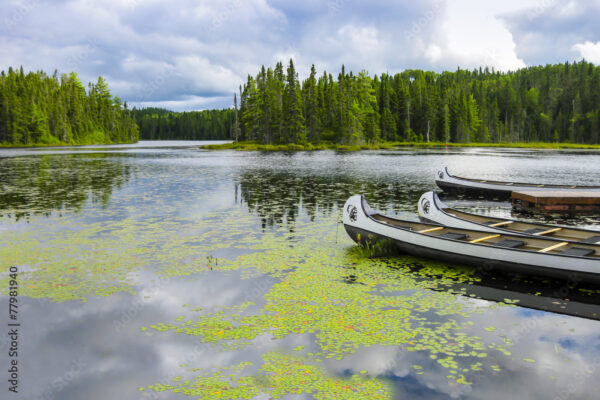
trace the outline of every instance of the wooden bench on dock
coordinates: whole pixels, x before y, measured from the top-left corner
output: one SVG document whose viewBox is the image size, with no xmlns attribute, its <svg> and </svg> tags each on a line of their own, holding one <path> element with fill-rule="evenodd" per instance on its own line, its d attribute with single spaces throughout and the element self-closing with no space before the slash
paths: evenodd
<svg viewBox="0 0 600 400">
<path fill-rule="evenodd" d="M 512 203 L 515 208 L 526 211 L 534 211 L 546 213 L 579 213 L 583 212 L 592 213 L 600 212 L 600 190 L 531 190 L 529 191 L 518 191 L 512 192 Z"/>
</svg>

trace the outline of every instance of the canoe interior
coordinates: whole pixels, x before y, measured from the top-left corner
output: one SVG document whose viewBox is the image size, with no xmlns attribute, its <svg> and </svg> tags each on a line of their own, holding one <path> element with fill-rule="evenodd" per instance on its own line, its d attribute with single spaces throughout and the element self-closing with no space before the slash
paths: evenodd
<svg viewBox="0 0 600 400">
<path fill-rule="evenodd" d="M 588 239 L 594 236 L 600 236 L 600 231 L 594 232 L 581 229 L 554 226 L 542 224 L 538 224 L 479 215 L 460 211 L 455 209 L 443 208 L 442 211 L 452 216 L 469 221 L 514 232 L 520 234 L 534 234 L 534 232 L 526 232 L 534 230 L 542 230 L 536 234 L 545 237 L 576 242 Z M 559 231 L 554 229 L 560 228 Z"/>
<path fill-rule="evenodd" d="M 600 259 L 600 245 L 577 243 L 569 243 L 551 238 L 545 238 L 527 237 L 486 232 L 453 228 L 425 223 L 401 221 L 379 214 L 373 214 L 369 216 L 378 222 L 398 228 L 409 230 L 413 232 L 433 237 L 437 237 L 455 241 L 507 248 L 506 245 L 516 244 L 515 242 L 523 243 L 521 245 L 508 248 L 521 251 L 540 252 L 548 254 L 556 254 L 567 255 L 573 257 L 580 257 L 596 259 Z M 584 255 L 578 255 L 578 249 L 586 249 L 593 253 Z"/>
</svg>

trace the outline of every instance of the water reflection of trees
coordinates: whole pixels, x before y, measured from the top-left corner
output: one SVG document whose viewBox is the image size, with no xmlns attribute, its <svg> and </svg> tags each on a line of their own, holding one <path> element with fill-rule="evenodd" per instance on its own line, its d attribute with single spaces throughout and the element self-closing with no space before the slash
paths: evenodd
<svg viewBox="0 0 600 400">
<path fill-rule="evenodd" d="M 8 158 L 0 159 L 0 215 L 10 216 L 18 220 L 35 214 L 48 215 L 53 211 L 68 210 L 79 211 L 88 200 L 106 206 L 114 189 L 119 188 L 130 179 L 130 168 L 126 164 L 114 159 L 115 155 L 107 154 L 87 154 L 85 155 L 50 155 L 34 157 Z"/>
<path fill-rule="evenodd" d="M 362 179 L 340 174 L 330 175 L 307 175 L 268 170 L 254 170 L 241 174 L 236 189 L 236 195 L 241 201 L 246 203 L 250 211 L 258 214 L 262 221 L 263 227 L 270 227 L 276 224 L 292 226 L 298 215 L 303 212 L 313 221 L 317 215 L 329 215 L 346 201 L 352 194 L 365 194 L 372 207 L 381 210 L 408 211 L 416 211 L 416 203 L 420 196 L 426 188 L 411 185 L 401 182 L 378 181 L 374 179 Z"/>
</svg>

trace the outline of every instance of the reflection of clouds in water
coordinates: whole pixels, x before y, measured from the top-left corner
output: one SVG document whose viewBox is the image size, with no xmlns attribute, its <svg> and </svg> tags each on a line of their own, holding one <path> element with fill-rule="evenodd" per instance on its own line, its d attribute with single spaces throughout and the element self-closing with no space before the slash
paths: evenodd
<svg viewBox="0 0 600 400">
<path fill-rule="evenodd" d="M 553 398 L 564 388 L 572 384 L 581 372 L 593 370 L 593 378 L 582 381 L 572 391 L 571 398 L 585 398 L 591 394 L 599 376 L 597 365 L 600 340 L 598 330 L 600 323 L 596 321 L 574 318 L 539 311 L 525 310 L 517 307 L 495 310 L 493 323 L 483 316 L 472 316 L 476 327 L 483 327 L 491 324 L 498 329 L 493 332 L 484 332 L 483 338 L 503 335 L 512 340 L 511 356 L 507 358 L 498 357 L 498 364 L 503 372 L 497 375 L 482 372 L 475 377 L 472 395 L 476 398 Z M 534 364 L 523 359 L 535 360 Z M 533 318 L 536 324 L 529 324 Z M 564 343 L 573 343 L 566 347 Z M 508 380 L 511 384 L 505 385 Z"/>
<path fill-rule="evenodd" d="M 539 311 L 524 311 L 519 308 L 503 308 L 495 310 L 493 322 L 484 314 L 473 314 L 469 319 L 476 323 L 466 335 L 481 335 L 486 342 L 491 343 L 490 339 L 495 336 L 505 337 L 512 340 L 511 356 L 505 357 L 490 351 L 487 360 L 493 357 L 501 372 L 486 370 L 465 372 L 466 380 L 471 382 L 471 386 L 457 385 L 446 378 L 447 371 L 423 352 L 410 352 L 402 349 L 379 346 L 358 349 L 356 353 L 348 356 L 344 360 L 327 362 L 328 369 L 340 374 L 357 372 L 364 369 L 372 375 L 395 382 L 398 398 L 412 398 L 425 395 L 429 398 L 497 399 L 516 398 L 545 399 L 592 398 L 600 373 L 600 356 L 597 351 L 600 346 L 599 322 L 572 318 Z M 489 332 L 482 329 L 492 325 L 497 327 L 497 331 Z M 534 329 L 528 323 L 534 317 L 536 322 Z M 422 370 L 413 368 L 414 365 L 423 366 Z M 536 360 L 534 364 L 522 359 Z M 526 326 L 526 330 L 520 330 L 518 326 Z M 426 373 L 419 375 L 420 370 Z"/>
<path fill-rule="evenodd" d="M 200 279 L 190 278 L 170 278 L 165 286 L 152 287 L 149 279 L 143 284 L 150 284 L 150 290 L 146 291 L 141 287 L 137 296 L 120 294 L 105 298 L 91 298 L 86 302 L 68 302 L 60 304 L 41 303 L 36 300 L 23 298 L 21 339 L 22 380 L 32 383 L 22 387 L 23 398 L 65 399 L 137 398 L 137 386 L 165 377 L 174 378 L 185 371 L 179 366 L 187 360 L 191 367 L 209 368 L 218 365 L 227 365 L 250 359 L 259 363 L 265 345 L 278 346 L 282 343 L 263 338 L 256 338 L 256 346 L 249 347 L 243 354 L 243 360 L 239 360 L 240 352 L 222 352 L 218 346 L 199 342 L 200 338 L 183 335 L 147 335 L 139 329 L 160 320 L 171 321 L 184 314 L 193 319 L 196 314 L 181 306 L 185 304 L 200 304 L 209 309 L 224 305 L 241 303 L 248 292 L 265 279 L 272 284 L 276 280 L 266 277 L 242 280 L 237 272 L 213 272 Z M 136 301 L 142 304 L 134 318 L 116 330 L 113 322 L 122 316 L 123 312 Z M 232 285 L 232 280 L 236 282 L 235 289 Z M 0 306 L 6 305 L 4 298 Z"/>
<path fill-rule="evenodd" d="M 38 397 L 44 389 L 56 399 L 139 398 L 137 387 L 157 382 L 170 383 L 174 376 L 187 374 L 180 364 L 209 369 L 242 361 L 254 361 L 251 373 L 261 365 L 261 356 L 268 351 L 290 349 L 302 344 L 307 352 L 319 352 L 314 334 L 292 335 L 274 341 L 269 334 L 260 335 L 240 351 L 222 351 L 221 347 L 197 342 L 201 337 L 163 333 L 146 334 L 139 329 L 160 321 L 171 322 L 182 315 L 193 320 L 198 313 L 189 310 L 201 306 L 207 311 L 252 300 L 259 305 L 251 313 L 265 305 L 264 296 L 277 280 L 272 278 L 240 279 L 240 272 L 207 271 L 201 274 L 182 277 L 159 278 L 154 273 L 180 262 L 185 267 L 205 263 L 203 250 L 212 245 L 193 241 L 208 231 L 214 239 L 244 245 L 262 238 L 256 215 L 276 221 L 291 208 L 297 217 L 313 216 L 318 223 L 353 191 L 365 191 L 380 207 L 414 212 L 420 192 L 434 188 L 433 174 L 441 165 L 460 165 L 464 161 L 496 166 L 487 170 L 490 174 L 504 173 L 502 164 L 508 157 L 520 175 L 526 173 L 549 179 L 548 163 L 560 164 L 567 174 L 578 170 L 567 158 L 542 155 L 479 155 L 475 152 L 384 152 L 341 154 L 335 152 L 282 154 L 137 150 L 126 157 L 104 158 L 105 162 L 130 165 L 131 176 L 118 191 L 110 187 L 110 208 L 102 209 L 101 204 L 87 203 L 79 216 L 66 212 L 62 216 L 32 217 L 30 223 L 1 220 L 0 235 L 7 236 L 16 230 L 37 232 L 43 242 L 67 229 L 93 224 L 112 226 L 115 231 L 98 233 L 94 238 L 104 244 L 112 234 L 117 241 L 129 225 L 120 223 L 125 218 L 140 223 L 132 231 L 150 247 L 128 275 L 138 295 L 116 294 L 103 298 L 88 296 L 88 303 L 73 301 L 57 304 L 23 298 L 25 325 L 22 340 L 23 378 L 30 382 L 23 395 Z M 599 346 L 597 322 L 514 308 L 495 307 L 488 301 L 459 298 L 453 301 L 486 310 L 469 318 L 475 325 L 460 331 L 470 336 L 481 336 L 487 344 L 497 342 L 501 333 L 514 340 L 508 357 L 488 349 L 487 365 L 496 363 L 502 371 L 497 374 L 489 370 L 464 372 L 472 386 L 455 385 L 445 377 L 449 371 L 430 358 L 428 352 L 410 352 L 398 347 L 360 347 L 357 352 L 338 361 L 325 360 L 328 370 L 342 377 L 366 369 L 372 375 L 394 380 L 400 397 L 523 398 L 554 398 L 583 398 L 593 392 L 599 369 L 593 369 Z M 246 217 L 241 225 L 249 231 L 227 232 L 213 215 L 207 224 L 200 224 L 211 211 L 219 211 L 225 217 L 231 209 L 231 215 Z M 236 250 L 246 254 L 249 249 L 214 249 L 213 257 L 236 257 Z M 234 205 L 236 183 L 243 192 L 244 206 Z M 445 318 L 431 313 L 426 315 L 427 322 L 438 322 Z M 505 213 L 504 205 L 491 204 L 490 209 Z M 172 398 L 172 393 L 151 393 L 158 398 Z M 411 365 L 423 365 L 425 373 L 421 375 Z M 536 359 L 535 363 L 524 362 L 523 358 Z M 296 232 L 296 240 L 302 240 L 301 232 Z M 497 331 L 483 330 L 492 325 Z M 0 307 L 6 309 L 3 298 Z"/>
</svg>

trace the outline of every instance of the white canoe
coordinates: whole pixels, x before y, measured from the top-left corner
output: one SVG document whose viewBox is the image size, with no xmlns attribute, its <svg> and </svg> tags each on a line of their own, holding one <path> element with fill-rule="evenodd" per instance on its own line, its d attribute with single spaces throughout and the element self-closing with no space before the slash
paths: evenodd
<svg viewBox="0 0 600 400">
<path fill-rule="evenodd" d="M 554 239 L 522 236 L 446 227 L 441 225 L 407 221 L 388 217 L 375 212 L 369 206 L 363 196 L 356 195 L 349 198 L 344 206 L 343 221 L 346 231 L 355 242 L 362 244 L 376 243 L 381 241 L 393 243 L 400 252 L 452 263 L 474 265 L 486 273 L 496 269 L 505 269 L 528 274 L 554 276 L 563 279 L 574 279 L 600 283 L 600 245 L 582 244 L 560 241 Z"/>
<path fill-rule="evenodd" d="M 546 237 L 564 241 L 575 242 L 583 244 L 600 244 L 600 231 L 589 230 L 563 226 L 527 222 L 511 219 L 492 217 L 460 211 L 449 207 L 441 201 L 435 192 L 426 192 L 420 198 L 418 204 L 418 213 L 423 220 L 451 227 L 486 231 L 495 233 L 530 236 Z"/>
</svg>

